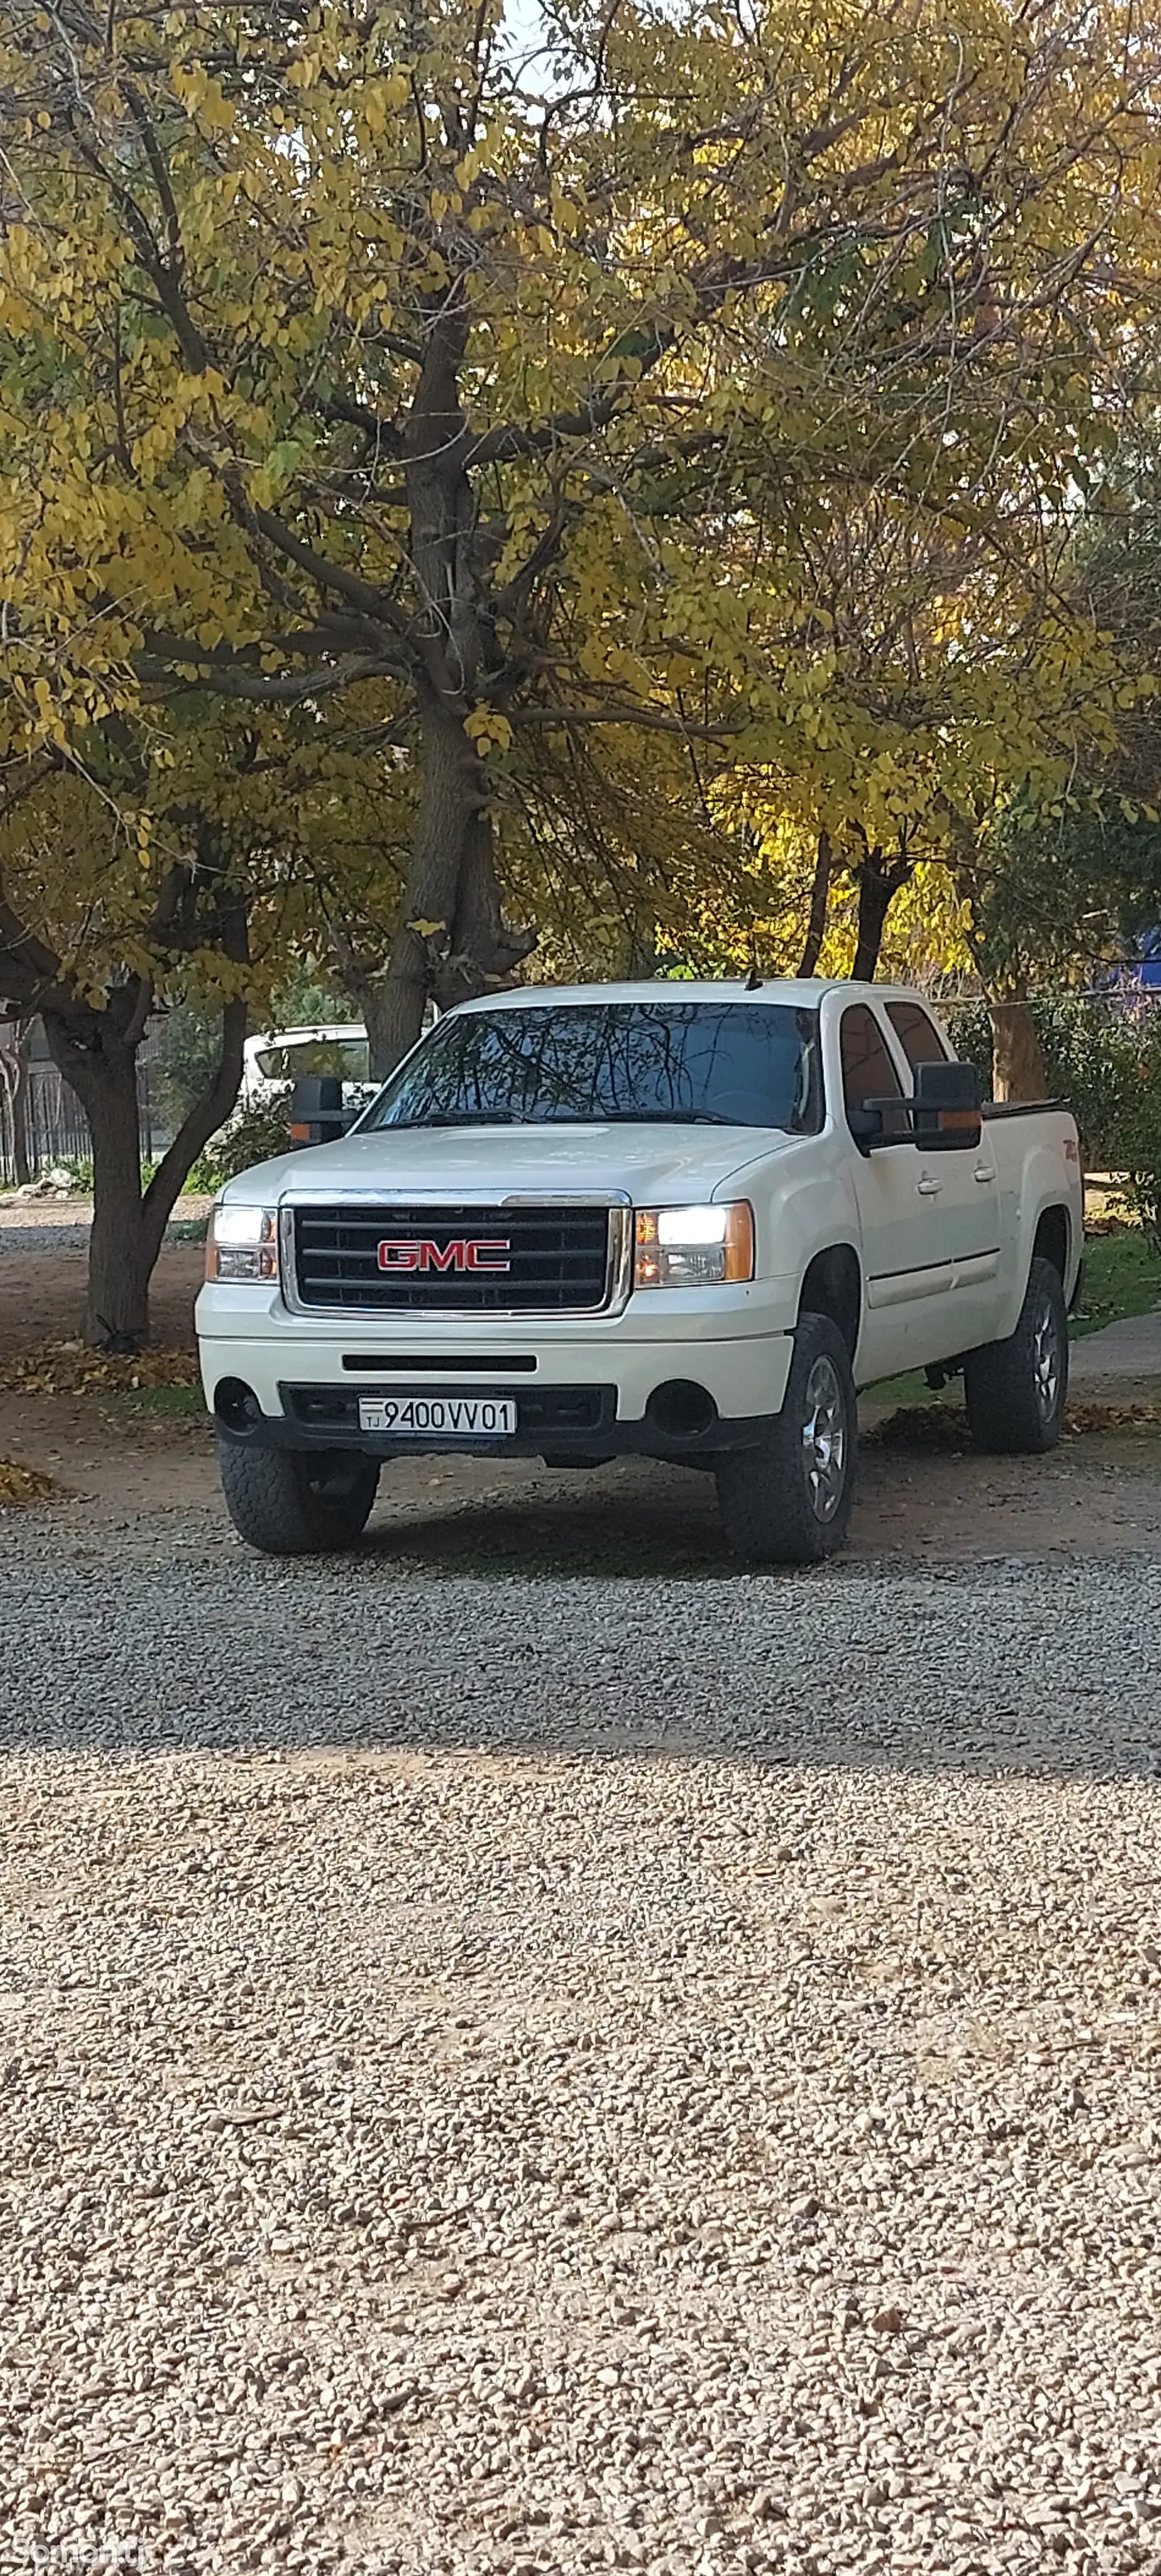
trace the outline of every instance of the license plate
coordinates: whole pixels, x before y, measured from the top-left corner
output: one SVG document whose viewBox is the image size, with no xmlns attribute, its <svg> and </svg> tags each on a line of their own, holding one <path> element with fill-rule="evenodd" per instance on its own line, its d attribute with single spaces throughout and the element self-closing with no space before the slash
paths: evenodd
<svg viewBox="0 0 1161 2576">
<path fill-rule="evenodd" d="M 450 1436 L 485 1439 L 511 1436 L 517 1431 L 517 1406 L 514 1400 L 404 1394 L 359 1397 L 359 1417 L 361 1430 L 395 1437 Z"/>
</svg>

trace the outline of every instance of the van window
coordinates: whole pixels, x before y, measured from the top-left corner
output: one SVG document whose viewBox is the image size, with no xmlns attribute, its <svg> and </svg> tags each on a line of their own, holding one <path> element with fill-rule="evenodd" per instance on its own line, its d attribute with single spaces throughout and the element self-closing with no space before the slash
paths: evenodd
<svg viewBox="0 0 1161 2576">
<path fill-rule="evenodd" d="M 370 1082 L 369 1046 L 366 1038 L 341 1040 L 314 1039 L 273 1046 L 259 1051 L 255 1059 L 258 1070 L 263 1077 L 281 1082 L 293 1082 L 304 1076 L 335 1076 L 352 1083 Z"/>
</svg>

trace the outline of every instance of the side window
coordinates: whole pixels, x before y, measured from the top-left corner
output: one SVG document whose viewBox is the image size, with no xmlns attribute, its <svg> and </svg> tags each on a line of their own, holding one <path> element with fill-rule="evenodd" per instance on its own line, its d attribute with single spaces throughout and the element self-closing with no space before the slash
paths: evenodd
<svg viewBox="0 0 1161 2576">
<path fill-rule="evenodd" d="M 948 1053 L 937 1029 L 925 1010 L 917 1003 L 894 1001 L 887 1004 L 887 1015 L 901 1043 L 913 1072 L 922 1064 L 949 1061 Z"/>
<path fill-rule="evenodd" d="M 903 1098 L 902 1088 L 884 1036 L 872 1010 L 863 1004 L 848 1008 L 841 1021 L 840 1042 L 844 1105 L 846 1113 L 860 1109 L 871 1099 Z"/>
</svg>

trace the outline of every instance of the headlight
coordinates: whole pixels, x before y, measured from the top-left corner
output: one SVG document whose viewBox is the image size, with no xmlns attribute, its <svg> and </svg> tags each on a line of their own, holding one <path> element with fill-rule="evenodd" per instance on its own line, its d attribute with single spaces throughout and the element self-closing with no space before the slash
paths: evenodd
<svg viewBox="0 0 1161 2576">
<path fill-rule="evenodd" d="M 751 1280 L 754 1274 L 754 1222 L 751 1204 L 744 1202 L 636 1212 L 635 1288 L 652 1288 L 701 1286 Z"/>
<path fill-rule="evenodd" d="M 212 1209 L 207 1240 L 206 1276 L 208 1280 L 239 1281 L 275 1281 L 279 1277 L 277 1211 L 220 1202 Z"/>
</svg>

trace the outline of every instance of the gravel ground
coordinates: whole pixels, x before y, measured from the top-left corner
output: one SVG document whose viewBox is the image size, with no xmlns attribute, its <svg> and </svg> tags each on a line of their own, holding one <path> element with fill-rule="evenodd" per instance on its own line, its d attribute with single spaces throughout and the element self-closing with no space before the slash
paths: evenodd
<svg viewBox="0 0 1161 2576">
<path fill-rule="evenodd" d="M 37 1253 L 52 1255 L 67 1251 L 83 1251 L 87 1249 L 91 1223 L 87 1216 L 81 1219 L 46 1217 L 38 1204 L 35 1219 L 22 1213 L 20 1221 L 14 1221 L 7 1210 L 0 1209 L 0 1258 Z"/>
<path fill-rule="evenodd" d="M 66 1251 L 87 1251 L 92 1219 L 92 1202 L 31 1199 L 26 1201 L 0 1194 L 0 1257 L 39 1253 L 54 1255 Z M 205 1196 L 180 1199 L 166 1232 L 180 1241 L 182 1228 L 204 1217 L 211 1203 Z"/>
<path fill-rule="evenodd" d="M 9 1520 L 3 1670 L 5 1958 L 0 1964 L 0 2370 L 0 2567 L 58 2569 L 488 2571 L 924 2571 L 1161 2570 L 1161 2005 L 1159 1567 L 1148 1560 L 681 1580 L 441 1577 L 372 1550 L 341 1570 L 274 1567 L 194 1536 L 141 1559 Z"/>
</svg>

